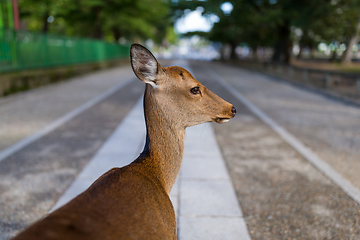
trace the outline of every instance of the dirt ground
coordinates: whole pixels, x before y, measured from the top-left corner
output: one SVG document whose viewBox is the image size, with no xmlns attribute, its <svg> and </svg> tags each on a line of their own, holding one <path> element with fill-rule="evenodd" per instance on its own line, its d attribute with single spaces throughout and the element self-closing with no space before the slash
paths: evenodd
<svg viewBox="0 0 360 240">
<path fill-rule="evenodd" d="M 315 69 L 323 70 L 336 71 L 349 72 L 356 73 L 360 73 L 360 62 L 353 62 L 349 64 L 343 65 L 339 63 L 334 63 L 326 61 L 306 60 L 302 60 L 292 59 L 291 61 L 291 65 L 302 68 Z"/>
</svg>

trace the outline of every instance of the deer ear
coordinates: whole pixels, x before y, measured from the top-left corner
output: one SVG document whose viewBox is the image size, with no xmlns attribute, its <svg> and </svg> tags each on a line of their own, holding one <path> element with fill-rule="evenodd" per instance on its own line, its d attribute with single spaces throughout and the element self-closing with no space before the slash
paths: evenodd
<svg viewBox="0 0 360 240">
<path fill-rule="evenodd" d="M 153 86 L 153 87 L 157 87 L 157 77 L 159 73 L 159 72 L 162 68 L 160 64 L 158 63 L 156 59 L 150 51 L 141 45 L 137 44 L 133 44 L 131 47 L 130 51 L 131 63 L 132 68 L 135 74 L 140 80 Z"/>
</svg>

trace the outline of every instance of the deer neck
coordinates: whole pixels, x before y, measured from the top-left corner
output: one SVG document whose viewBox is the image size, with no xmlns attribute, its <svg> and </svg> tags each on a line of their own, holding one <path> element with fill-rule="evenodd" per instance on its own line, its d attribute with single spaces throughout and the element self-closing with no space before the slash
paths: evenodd
<svg viewBox="0 0 360 240">
<path fill-rule="evenodd" d="M 144 98 L 144 109 L 147 133 L 146 138 L 146 143 L 143 151 L 139 158 L 134 162 L 141 163 L 140 166 L 142 173 L 153 179 L 161 184 L 169 194 L 175 182 L 180 169 L 183 156 L 184 146 L 185 128 L 178 125 L 176 119 L 173 119 L 167 110 L 166 101 L 154 97 L 152 86 L 146 86 Z"/>
</svg>

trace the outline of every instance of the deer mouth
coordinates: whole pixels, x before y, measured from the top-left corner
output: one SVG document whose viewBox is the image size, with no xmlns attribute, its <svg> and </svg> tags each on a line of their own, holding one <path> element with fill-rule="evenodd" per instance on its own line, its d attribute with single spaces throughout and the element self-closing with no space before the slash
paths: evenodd
<svg viewBox="0 0 360 240">
<path fill-rule="evenodd" d="M 215 118 L 215 122 L 220 123 L 218 124 L 226 123 L 231 119 L 229 118 Z"/>
<path fill-rule="evenodd" d="M 214 119 L 214 121 L 221 124 L 222 123 L 227 123 L 230 119 L 235 117 L 236 113 L 236 110 L 234 106 L 232 106 L 231 111 L 231 116 L 227 116 L 225 115 L 227 117 L 219 117 L 219 116 Z"/>
</svg>

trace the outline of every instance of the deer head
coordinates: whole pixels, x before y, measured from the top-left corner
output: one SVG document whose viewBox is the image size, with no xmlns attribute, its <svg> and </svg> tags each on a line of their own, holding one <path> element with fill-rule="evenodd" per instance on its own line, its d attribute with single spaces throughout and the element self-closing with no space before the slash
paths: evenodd
<svg viewBox="0 0 360 240">
<path fill-rule="evenodd" d="M 199 82 L 186 70 L 180 67 L 162 67 L 150 51 L 138 44 L 133 44 L 130 51 L 132 68 L 137 77 L 142 81 L 148 84 L 147 89 L 145 94 L 145 98 L 152 98 L 152 104 L 156 104 L 158 107 L 157 111 L 161 111 L 162 115 L 167 119 L 180 128 L 184 128 L 202 123 L 214 121 L 218 123 L 224 123 L 235 116 L 236 111 L 232 104 L 228 103 L 212 92 Z M 147 106 L 146 107 L 151 108 L 154 106 Z"/>
</svg>

